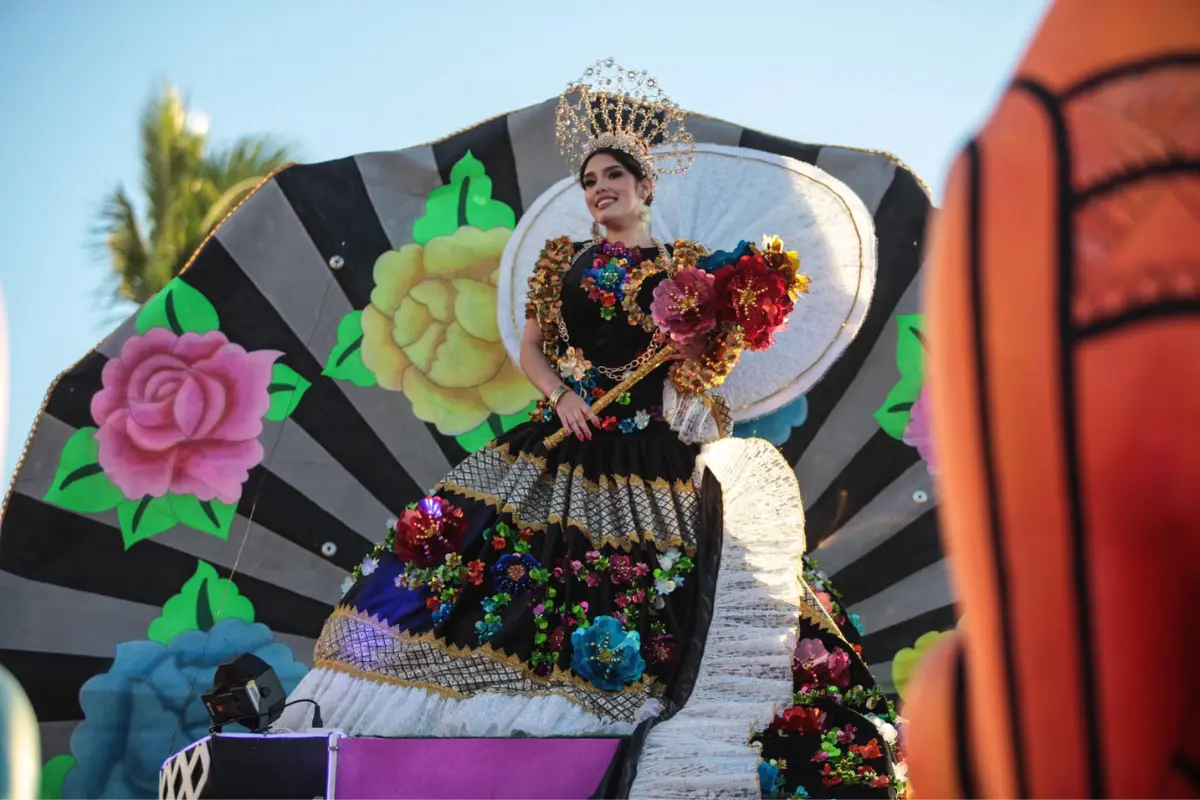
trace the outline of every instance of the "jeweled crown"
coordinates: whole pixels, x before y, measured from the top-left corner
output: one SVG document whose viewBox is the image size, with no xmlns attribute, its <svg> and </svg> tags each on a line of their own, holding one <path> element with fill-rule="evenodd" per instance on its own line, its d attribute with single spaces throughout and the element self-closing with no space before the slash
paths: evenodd
<svg viewBox="0 0 1200 800">
<path fill-rule="evenodd" d="M 586 70 L 580 79 L 569 84 L 559 101 L 556 117 L 556 138 L 562 154 L 576 175 L 591 153 L 604 148 L 617 149 L 633 157 L 649 177 L 686 172 L 694 159 L 694 140 L 685 127 L 685 113 L 663 93 L 656 80 L 643 71 L 625 69 L 609 58 L 600 60 Z"/>
</svg>

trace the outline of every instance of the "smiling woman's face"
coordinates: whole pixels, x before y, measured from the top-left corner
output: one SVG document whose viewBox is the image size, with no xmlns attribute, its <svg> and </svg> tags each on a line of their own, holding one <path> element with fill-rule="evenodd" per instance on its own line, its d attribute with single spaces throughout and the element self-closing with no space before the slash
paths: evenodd
<svg viewBox="0 0 1200 800">
<path fill-rule="evenodd" d="M 609 153 L 598 153 L 589 160 L 584 169 L 582 183 L 588 208 L 594 220 L 602 225 L 623 228 L 635 220 L 649 193 L 649 180 L 639 182 L 634 174 Z"/>
</svg>

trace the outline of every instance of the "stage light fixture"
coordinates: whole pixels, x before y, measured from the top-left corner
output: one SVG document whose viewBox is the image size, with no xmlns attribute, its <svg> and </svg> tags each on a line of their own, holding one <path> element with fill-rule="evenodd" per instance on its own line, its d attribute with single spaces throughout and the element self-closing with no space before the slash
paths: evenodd
<svg viewBox="0 0 1200 800">
<path fill-rule="evenodd" d="M 209 713 L 213 731 L 219 732 L 224 725 L 241 724 L 254 733 L 265 732 L 280 715 L 286 704 L 286 694 L 278 677 L 267 662 L 251 654 L 242 654 L 220 665 L 216 670 L 213 687 L 201 697 Z"/>
</svg>

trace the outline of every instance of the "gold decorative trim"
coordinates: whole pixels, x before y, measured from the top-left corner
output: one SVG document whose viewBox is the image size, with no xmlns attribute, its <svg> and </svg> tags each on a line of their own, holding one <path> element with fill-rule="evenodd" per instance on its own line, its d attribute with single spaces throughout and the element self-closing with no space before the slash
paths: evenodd
<svg viewBox="0 0 1200 800">
<path fill-rule="evenodd" d="M 637 474 L 626 476 L 615 474 L 606 474 L 599 476 L 599 481 L 593 481 L 585 476 L 582 466 L 572 467 L 568 464 L 560 464 L 557 471 L 561 475 L 570 474 L 573 480 L 583 483 L 589 491 L 599 491 L 606 490 L 613 486 L 629 486 L 639 488 L 670 491 L 674 493 L 692 493 L 697 490 L 690 480 L 678 479 L 672 482 L 662 478 L 653 478 L 648 481 Z M 511 466 L 520 459 L 534 465 L 544 471 L 548 471 L 548 459 L 531 453 L 520 451 L 514 456 L 509 443 L 496 445 L 493 441 L 482 448 L 497 453 Z"/>
<path fill-rule="evenodd" d="M 551 693 L 564 698 L 597 716 L 618 720 L 622 717 L 598 713 L 600 709 L 613 707 L 613 700 L 628 707 L 630 714 L 636 711 L 630 704 L 661 696 L 664 686 L 656 680 L 635 682 L 616 692 L 602 690 L 571 672 L 556 666 L 545 676 L 538 675 L 519 657 L 496 649 L 487 644 L 460 646 L 449 643 L 432 632 L 413 634 L 348 605 L 338 605 L 329 617 L 314 650 L 314 666 L 334 670 L 376 682 L 422 689 L 451 699 L 464 700 L 479 694 L 502 694 L 512 696 L 535 696 Z M 513 679 L 528 681 L 533 686 L 523 690 L 488 685 L 484 681 L 468 692 L 440 683 L 390 675 L 330 656 L 345 648 L 340 637 L 350 635 L 351 626 L 363 626 L 392 641 L 397 647 L 397 651 L 410 648 L 427 648 L 453 660 L 481 658 L 511 672 Z"/>
</svg>

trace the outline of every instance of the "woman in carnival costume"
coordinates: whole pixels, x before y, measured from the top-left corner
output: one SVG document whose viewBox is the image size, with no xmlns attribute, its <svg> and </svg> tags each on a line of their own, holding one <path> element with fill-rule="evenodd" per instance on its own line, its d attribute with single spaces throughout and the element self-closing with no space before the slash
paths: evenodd
<svg viewBox="0 0 1200 800">
<path fill-rule="evenodd" d="M 831 588 L 813 571 L 796 580 L 804 538 L 799 492 L 791 467 L 765 441 L 729 439 L 733 416 L 715 392 L 745 350 L 767 350 L 810 283 L 778 237 L 715 254 L 686 239 L 667 246 L 650 236 L 649 214 L 659 176 L 687 172 L 694 157 L 683 114 L 646 74 L 625 70 L 609 61 L 597 62 L 559 100 L 556 137 L 593 217 L 591 241 L 547 240 L 529 280 L 520 368 L 545 398 L 531 420 L 496 438 L 453 469 L 428 496 L 404 511 L 356 573 L 354 583 L 325 624 L 310 673 L 289 699 L 315 699 L 328 726 L 356 736 L 633 736 L 619 792 L 645 796 L 895 795 L 905 787 L 895 768 L 895 718 L 857 653 L 856 635 Z M 309 712 L 294 704 L 280 721 L 280 728 L 303 730 Z"/>
</svg>

